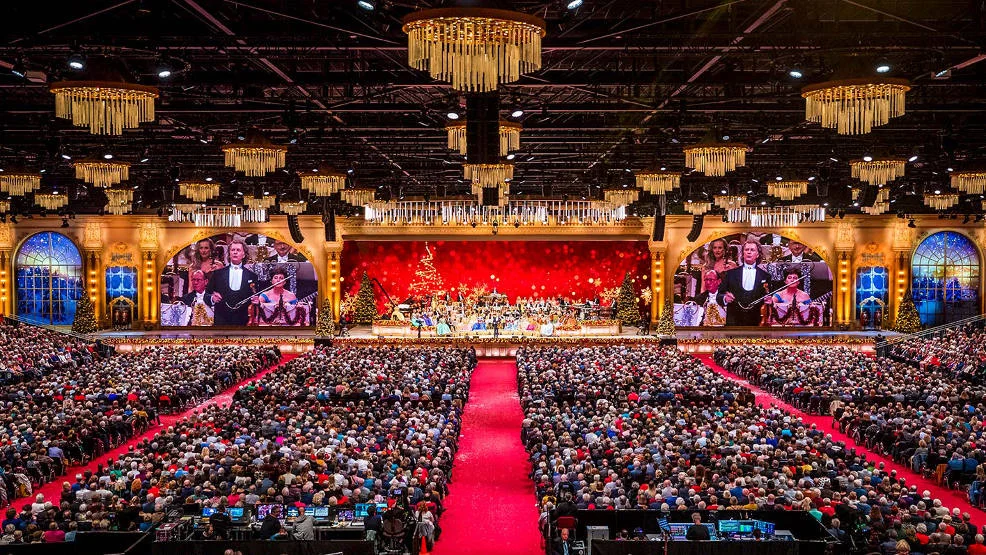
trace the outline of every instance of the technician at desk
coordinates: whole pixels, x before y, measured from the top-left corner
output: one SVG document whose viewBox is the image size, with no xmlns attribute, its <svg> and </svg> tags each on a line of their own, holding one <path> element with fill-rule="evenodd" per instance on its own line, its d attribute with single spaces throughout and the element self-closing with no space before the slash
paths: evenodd
<svg viewBox="0 0 986 555">
<path fill-rule="evenodd" d="M 258 535 L 258 539 L 268 540 L 281 531 L 281 524 L 278 517 L 281 509 L 277 506 L 274 506 L 270 512 L 263 519 Z"/>
<path fill-rule="evenodd" d="M 701 523 L 701 516 L 698 512 L 691 515 L 693 523 L 688 529 L 686 535 L 686 540 L 691 541 L 706 541 L 711 540 L 708 529 Z"/>
<path fill-rule="evenodd" d="M 307 515 L 304 506 L 299 506 L 299 515 L 294 522 L 293 533 L 294 539 L 304 541 L 314 541 L 315 537 L 314 523 L 314 519 L 311 515 Z"/>
</svg>

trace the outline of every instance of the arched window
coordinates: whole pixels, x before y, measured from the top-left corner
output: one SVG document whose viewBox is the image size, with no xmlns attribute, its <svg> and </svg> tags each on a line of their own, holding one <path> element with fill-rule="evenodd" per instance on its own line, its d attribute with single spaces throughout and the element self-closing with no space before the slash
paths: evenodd
<svg viewBox="0 0 986 555">
<path fill-rule="evenodd" d="M 42 232 L 29 237 L 22 245 L 15 260 L 17 315 L 25 320 L 33 323 L 57 325 L 71 325 L 75 317 L 76 303 L 83 291 L 82 259 L 78 249 L 68 237 L 54 232 Z"/>
<path fill-rule="evenodd" d="M 933 234 L 924 240 L 915 251 L 912 261 L 912 297 L 919 313 L 921 323 L 926 326 L 940 325 L 976 315 L 979 311 L 980 258 L 976 248 L 969 238 L 961 234 L 947 231 Z"/>
<path fill-rule="evenodd" d="M 888 298 L 888 271 L 886 267 L 878 266 L 872 267 L 868 266 L 857 269 L 856 292 L 856 317 L 864 329 L 878 329 L 882 326 L 883 318 Z"/>
</svg>

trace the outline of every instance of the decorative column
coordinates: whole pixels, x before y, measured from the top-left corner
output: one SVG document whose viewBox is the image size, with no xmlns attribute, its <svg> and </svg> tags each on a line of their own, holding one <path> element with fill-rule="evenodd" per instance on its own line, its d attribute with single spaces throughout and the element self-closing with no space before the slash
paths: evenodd
<svg viewBox="0 0 986 555">
<path fill-rule="evenodd" d="M 888 295 L 888 302 L 889 306 L 887 312 L 892 318 L 890 324 L 896 323 L 897 314 L 904 297 L 908 290 L 911 279 L 911 270 L 910 257 L 915 233 L 913 228 L 909 228 L 904 220 L 897 220 L 893 227 L 892 251 L 893 255 L 889 271 L 891 271 Z M 891 325 L 885 325 L 884 329 L 889 329 Z"/>
<path fill-rule="evenodd" d="M 102 248 L 103 244 L 102 229 L 100 223 L 96 221 L 88 221 L 84 227 L 82 244 L 83 248 L 84 266 L 83 270 L 85 274 L 88 293 L 94 308 L 94 316 L 97 323 L 106 324 L 103 320 L 106 316 L 105 279 L 100 279 L 104 273 L 102 261 Z"/>
<path fill-rule="evenodd" d="M 0 315 L 10 315 L 16 313 L 13 309 L 13 303 L 14 293 L 13 289 L 14 281 L 12 278 L 14 270 L 13 265 L 14 231 L 12 224 L 5 222 L 0 223 Z"/>
<path fill-rule="evenodd" d="M 660 319 L 664 307 L 667 288 L 666 284 L 664 283 L 665 275 L 667 244 L 665 241 L 658 242 L 652 241 L 648 241 L 648 246 L 650 251 L 651 271 L 650 269 L 651 278 L 650 282 L 651 292 L 651 322 L 653 328 Z"/>
<path fill-rule="evenodd" d="M 340 316 L 341 293 L 343 286 L 343 278 L 341 274 L 341 260 L 344 243 L 341 239 L 337 241 L 324 243 L 324 249 L 326 253 L 326 284 L 323 290 L 323 297 L 331 308 L 334 320 L 338 321 Z"/>
<path fill-rule="evenodd" d="M 835 310 L 837 322 L 840 326 L 847 326 L 852 325 L 854 309 L 853 302 L 854 290 L 853 277 L 855 252 L 854 229 L 852 223 L 848 221 L 839 221 L 836 230 L 835 250 L 837 262 L 834 279 L 833 289 L 835 293 Z"/>
<path fill-rule="evenodd" d="M 138 225 L 138 241 L 141 252 L 141 263 L 138 269 L 139 275 L 138 279 L 143 281 L 142 296 L 138 308 L 140 318 L 145 324 L 145 328 L 152 326 L 159 321 L 160 297 L 158 290 L 159 284 L 156 260 L 159 248 L 158 236 L 160 229 L 155 222 L 143 222 Z"/>
</svg>

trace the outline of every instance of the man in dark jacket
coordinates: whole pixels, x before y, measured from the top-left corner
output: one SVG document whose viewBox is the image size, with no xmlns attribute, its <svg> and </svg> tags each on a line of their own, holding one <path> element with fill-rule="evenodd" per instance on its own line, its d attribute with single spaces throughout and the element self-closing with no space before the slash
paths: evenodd
<svg viewBox="0 0 986 555">
<path fill-rule="evenodd" d="M 279 533 L 281 529 L 281 524 L 279 519 L 280 507 L 275 504 L 262 521 L 261 527 L 257 535 L 259 539 L 265 540 L 270 539 L 275 535 Z"/>
</svg>

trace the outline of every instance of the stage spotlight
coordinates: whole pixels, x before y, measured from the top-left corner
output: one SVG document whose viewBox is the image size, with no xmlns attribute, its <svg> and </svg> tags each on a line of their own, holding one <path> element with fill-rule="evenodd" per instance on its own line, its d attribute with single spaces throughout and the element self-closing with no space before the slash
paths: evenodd
<svg viewBox="0 0 986 555">
<path fill-rule="evenodd" d="M 887 63 L 879 63 L 876 67 L 875 69 L 877 73 L 886 73 L 890 72 L 891 68 L 891 66 Z"/>
<path fill-rule="evenodd" d="M 366 11 L 374 11 L 376 7 L 376 0 L 357 0 L 357 6 Z"/>
<path fill-rule="evenodd" d="M 113 158 L 113 154 L 109 153 L 107 153 L 103 155 L 103 158 L 109 160 Z"/>
<path fill-rule="evenodd" d="M 460 116 L 457 112 L 451 111 L 447 113 L 447 118 L 451 120 L 458 120 Z"/>
<path fill-rule="evenodd" d="M 70 68 L 76 71 L 80 71 L 85 69 L 85 58 L 82 54 L 78 53 L 73 53 L 67 58 L 67 63 Z"/>
<path fill-rule="evenodd" d="M 908 160 L 908 162 L 915 162 L 918 158 L 918 156 L 916 155 L 912 155 Z"/>
<path fill-rule="evenodd" d="M 26 69 L 22 62 L 16 62 L 10 69 L 11 73 L 17 77 L 24 78 L 26 73 Z"/>
<path fill-rule="evenodd" d="M 171 77 L 173 74 L 172 69 L 166 65 L 162 65 L 158 70 L 157 74 L 159 78 L 164 79 Z"/>
<path fill-rule="evenodd" d="M 567 9 L 572 10 L 578 9 L 583 4 L 583 0 L 569 0 L 566 5 Z"/>
<path fill-rule="evenodd" d="M 795 79 L 799 79 L 803 77 L 803 73 L 798 69 L 791 69 L 788 73 L 790 77 L 791 77 Z"/>
</svg>

